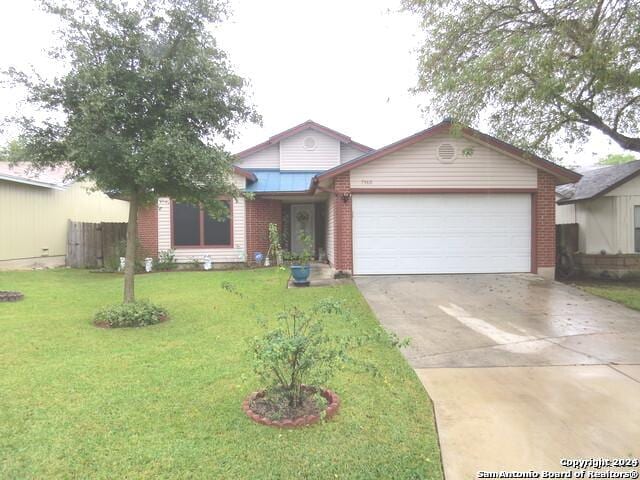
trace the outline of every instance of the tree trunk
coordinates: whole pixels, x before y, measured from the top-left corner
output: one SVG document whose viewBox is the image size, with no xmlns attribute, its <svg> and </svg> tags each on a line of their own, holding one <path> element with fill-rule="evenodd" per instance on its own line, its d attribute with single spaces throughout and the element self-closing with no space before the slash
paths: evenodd
<svg viewBox="0 0 640 480">
<path fill-rule="evenodd" d="M 129 215 L 127 227 L 127 235 L 125 261 L 124 278 L 124 303 L 131 303 L 135 301 L 134 284 L 135 266 L 137 239 L 137 224 L 138 202 L 138 198 L 136 193 L 132 193 L 129 199 Z"/>
</svg>

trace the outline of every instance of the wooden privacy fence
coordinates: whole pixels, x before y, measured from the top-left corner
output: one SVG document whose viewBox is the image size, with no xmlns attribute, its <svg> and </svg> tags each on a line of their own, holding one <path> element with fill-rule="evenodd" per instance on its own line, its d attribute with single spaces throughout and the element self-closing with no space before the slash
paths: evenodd
<svg viewBox="0 0 640 480">
<path fill-rule="evenodd" d="M 576 223 L 572 224 L 562 224 L 556 225 L 556 241 L 558 254 L 565 252 L 564 253 L 571 255 L 575 254 L 579 249 L 579 225 Z"/>
<path fill-rule="evenodd" d="M 579 248 L 579 224 L 560 224 L 556 226 L 556 277 L 561 280 L 572 278 L 579 273 L 575 261 L 575 255 Z"/>
<path fill-rule="evenodd" d="M 99 268 L 110 265 L 117 266 L 126 237 L 127 223 L 89 223 L 69 221 L 68 228 L 67 254 L 66 261 L 68 266 L 76 268 Z"/>
</svg>

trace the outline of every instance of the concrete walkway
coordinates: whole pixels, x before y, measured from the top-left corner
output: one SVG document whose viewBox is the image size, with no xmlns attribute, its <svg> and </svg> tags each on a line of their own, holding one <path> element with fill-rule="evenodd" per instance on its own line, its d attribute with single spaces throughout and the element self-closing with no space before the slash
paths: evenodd
<svg viewBox="0 0 640 480">
<path fill-rule="evenodd" d="M 315 262 L 311 264 L 309 280 L 309 287 L 319 287 L 337 285 L 352 283 L 352 279 L 347 277 L 343 278 L 334 278 L 335 270 L 325 263 Z M 291 277 L 288 282 L 288 288 L 301 288 L 294 284 L 293 280 Z"/>
<path fill-rule="evenodd" d="M 478 478 L 478 471 L 523 470 L 566 472 L 559 462 L 564 458 L 617 457 L 640 456 L 640 313 L 559 283 L 544 281 L 532 275 L 454 275 L 432 276 L 359 277 L 356 283 L 383 325 L 403 337 L 411 337 L 413 343 L 404 353 L 434 401 L 446 478 L 452 480 Z"/>
</svg>

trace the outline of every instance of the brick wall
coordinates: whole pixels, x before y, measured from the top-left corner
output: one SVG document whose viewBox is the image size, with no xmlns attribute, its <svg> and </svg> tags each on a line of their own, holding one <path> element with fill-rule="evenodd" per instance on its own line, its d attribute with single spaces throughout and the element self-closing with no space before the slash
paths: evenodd
<svg viewBox="0 0 640 480">
<path fill-rule="evenodd" d="M 535 225 L 536 247 L 536 268 L 554 268 L 556 263 L 555 212 L 555 178 L 548 173 L 538 170 L 538 190 L 536 196 L 536 213 Z"/>
<path fill-rule="evenodd" d="M 282 235 L 282 206 L 280 201 L 258 198 L 246 201 L 246 224 L 247 246 L 247 258 L 249 262 L 253 261 L 254 256 L 254 252 L 260 252 L 266 254 L 269 248 L 268 227 L 269 223 L 276 223 Z"/>
<path fill-rule="evenodd" d="M 342 196 L 345 193 L 351 193 L 350 180 L 350 174 L 347 172 L 336 177 L 334 183 L 334 189 L 337 195 L 335 202 L 335 235 L 334 256 L 335 254 L 334 268 L 339 271 L 349 272 L 353 272 L 353 255 L 352 232 L 352 200 L 350 194 L 346 202 Z"/>
<path fill-rule="evenodd" d="M 158 253 L 158 215 L 157 204 L 152 204 L 152 205 L 141 207 L 138 211 L 138 237 L 142 251 L 145 256 L 157 257 Z"/>
<path fill-rule="evenodd" d="M 572 257 L 579 274 L 583 276 L 606 279 L 610 278 L 625 279 L 625 278 L 634 279 L 640 277 L 640 256 L 636 254 L 617 254 L 613 255 L 607 254 L 576 254 Z"/>
</svg>

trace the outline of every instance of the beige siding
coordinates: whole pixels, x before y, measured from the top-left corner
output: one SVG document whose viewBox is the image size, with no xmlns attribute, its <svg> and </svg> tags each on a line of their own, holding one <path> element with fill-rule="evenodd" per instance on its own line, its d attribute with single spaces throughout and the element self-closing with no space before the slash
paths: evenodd
<svg viewBox="0 0 640 480">
<path fill-rule="evenodd" d="M 245 261 L 246 243 L 245 224 L 246 226 L 245 205 L 245 199 L 240 197 L 232 202 L 233 226 L 233 246 L 226 248 L 185 248 L 179 247 L 175 249 L 176 262 L 186 263 L 196 259 L 201 260 L 208 255 L 215 263 L 236 263 Z M 163 251 L 171 249 L 171 199 L 161 197 L 158 201 L 158 250 Z M 244 187 L 245 177 L 235 176 L 234 183 L 240 188 Z"/>
<path fill-rule="evenodd" d="M 343 143 L 341 143 L 340 158 L 340 163 L 344 163 L 348 161 L 358 157 L 365 153 L 361 151 Z"/>
<path fill-rule="evenodd" d="M 599 198 L 575 203 L 575 210 L 576 223 L 579 223 L 579 237 L 580 251 L 589 254 L 597 254 L 604 250 L 607 254 L 621 253 L 626 254 L 635 253 L 635 245 L 634 230 L 635 226 L 634 215 L 635 206 L 640 206 L 640 178 L 635 178 Z"/>
<path fill-rule="evenodd" d="M 535 168 L 509 156 L 466 138 L 454 138 L 443 134 L 422 141 L 389 154 L 382 158 L 373 161 L 351 171 L 351 185 L 353 189 L 362 188 L 537 188 L 537 172 Z M 439 145 L 444 142 L 454 144 L 457 156 L 453 163 L 443 163 L 438 160 L 436 151 Z M 472 154 L 468 156 L 463 155 L 464 149 L 473 148 Z"/>
<path fill-rule="evenodd" d="M 88 222 L 126 222 L 128 217 L 128 202 L 111 199 L 102 193 L 88 191 L 90 183 L 76 183 L 63 191 L 4 181 L 0 181 L 0 261 L 37 258 L 46 255 L 50 257 L 66 255 L 66 249 L 68 220 Z M 27 261 L 23 266 L 29 266 Z"/>
<path fill-rule="evenodd" d="M 572 224 L 576 223 L 576 213 L 574 204 L 562 205 L 556 204 L 556 224 Z M 556 200 L 560 199 L 562 197 L 556 197 Z"/>
<path fill-rule="evenodd" d="M 579 247 L 580 251 L 588 254 L 597 254 L 603 251 L 609 254 L 617 253 L 620 249 L 617 237 L 618 228 L 615 227 L 616 223 L 616 202 L 614 198 L 608 197 L 603 197 L 590 201 L 580 202 L 576 204 L 576 219 L 579 226 Z"/>
<path fill-rule="evenodd" d="M 280 164 L 280 159 L 279 144 L 276 144 L 265 149 L 248 156 L 236 162 L 237 165 L 243 168 L 270 169 L 278 169 Z"/>
<path fill-rule="evenodd" d="M 335 249 L 335 195 L 330 194 L 328 201 L 327 216 L 327 237 L 326 241 L 327 255 L 329 262 L 332 266 L 334 265 Z"/>
<path fill-rule="evenodd" d="M 298 134 L 283 140 L 280 143 L 280 166 L 281 170 L 298 171 L 322 171 L 337 166 L 340 162 L 340 141 L 311 129 L 309 129 Z M 315 139 L 316 145 L 313 150 L 307 150 L 304 146 L 304 141 L 306 137 L 311 137 Z"/>
<path fill-rule="evenodd" d="M 634 211 L 636 206 L 640 206 L 640 195 L 629 195 L 625 196 L 615 197 L 615 206 L 617 217 L 615 224 L 615 236 L 617 240 L 617 249 L 622 253 L 635 253 L 635 237 L 634 232 L 635 226 Z"/>
<path fill-rule="evenodd" d="M 622 196 L 640 196 L 640 177 L 635 177 L 637 178 L 632 179 L 613 190 L 607 193 L 606 196 L 613 196 L 617 197 Z"/>
<path fill-rule="evenodd" d="M 640 206 L 640 178 L 636 177 L 608 193 L 606 196 L 615 198 L 615 207 L 617 218 L 615 224 L 615 237 L 617 242 L 616 247 L 621 253 L 635 253 L 635 237 L 634 232 L 635 226 L 634 211 L 636 206 Z"/>
</svg>

